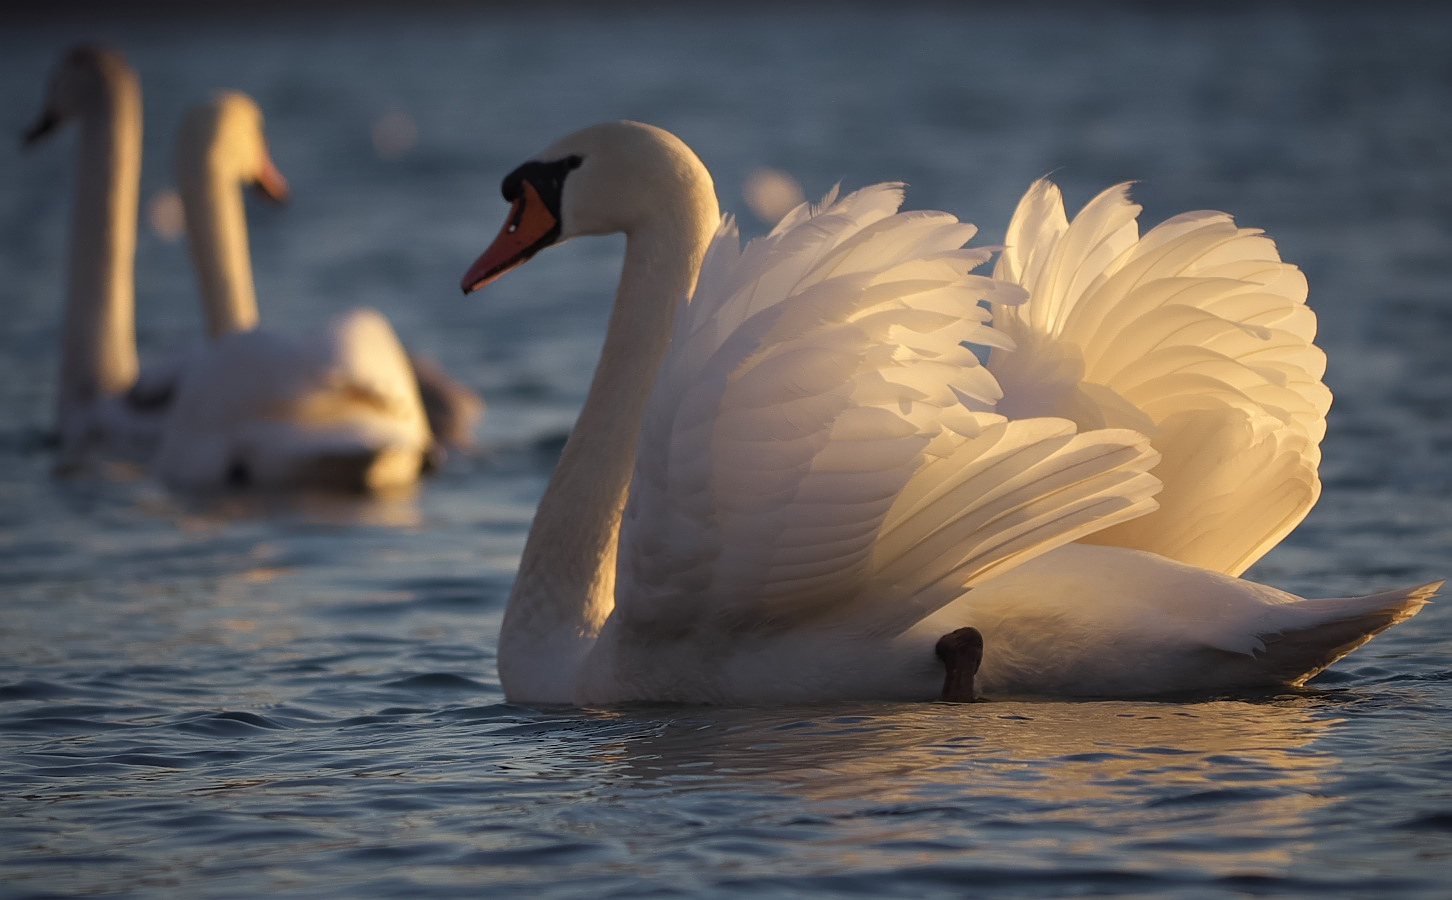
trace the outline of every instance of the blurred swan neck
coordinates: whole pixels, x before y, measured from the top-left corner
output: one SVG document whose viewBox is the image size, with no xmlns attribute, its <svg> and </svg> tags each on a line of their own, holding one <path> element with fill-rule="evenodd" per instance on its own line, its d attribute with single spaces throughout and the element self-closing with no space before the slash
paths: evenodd
<svg viewBox="0 0 1452 900">
<path fill-rule="evenodd" d="M 176 158 L 176 176 L 185 212 L 187 242 L 201 292 L 208 336 L 214 339 L 231 331 L 246 331 L 256 327 L 258 315 L 240 175 L 227 165 L 214 110 L 200 109 L 190 114 L 181 131 Z"/>
<path fill-rule="evenodd" d="M 131 387 L 138 373 L 134 316 L 134 267 L 142 133 L 140 83 L 128 69 L 111 70 L 96 101 L 80 115 L 77 177 L 73 204 L 57 421 L 63 434 L 71 414 L 101 398 L 119 395 Z"/>
</svg>

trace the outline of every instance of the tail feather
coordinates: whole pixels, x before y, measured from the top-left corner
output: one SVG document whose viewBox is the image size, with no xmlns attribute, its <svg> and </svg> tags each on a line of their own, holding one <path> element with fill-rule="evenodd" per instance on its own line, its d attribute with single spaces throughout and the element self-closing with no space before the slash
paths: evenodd
<svg viewBox="0 0 1452 900">
<path fill-rule="evenodd" d="M 1307 600 L 1296 605 L 1317 621 L 1308 627 L 1288 629 L 1278 634 L 1261 635 L 1265 648 L 1258 662 L 1275 676 L 1275 680 L 1296 685 L 1302 684 L 1379 633 L 1416 615 L 1441 588 L 1443 582 L 1439 581 L 1411 588 L 1395 590 L 1362 597 Z"/>
</svg>

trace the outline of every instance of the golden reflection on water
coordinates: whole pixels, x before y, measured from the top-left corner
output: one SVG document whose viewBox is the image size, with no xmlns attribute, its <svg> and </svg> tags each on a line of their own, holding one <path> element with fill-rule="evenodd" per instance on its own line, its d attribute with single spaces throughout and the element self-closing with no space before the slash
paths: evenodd
<svg viewBox="0 0 1452 900">
<path fill-rule="evenodd" d="M 188 498 L 185 509 L 179 509 L 176 500 L 169 498 L 152 506 L 154 514 L 175 516 L 179 527 L 189 530 L 207 530 L 225 526 L 233 522 L 253 520 L 290 519 L 317 525 L 381 527 L 406 529 L 418 527 L 422 523 L 417 485 L 405 485 L 388 491 L 365 495 L 338 494 L 319 491 L 280 493 L 252 492 L 224 493 L 212 496 Z"/>
<path fill-rule="evenodd" d="M 1034 848 L 1015 843 L 1013 853 L 1092 856 L 1111 852 L 1122 863 L 1126 849 L 1156 868 L 1177 864 L 1241 874 L 1283 873 L 1314 834 L 1317 813 L 1332 801 L 1327 783 L 1338 759 L 1313 745 L 1340 720 L 1307 708 L 1312 701 L 1293 698 L 1273 703 L 1222 701 L 1187 704 L 1128 702 L 1076 703 L 990 703 L 961 707 L 934 704 L 875 712 L 803 716 L 800 709 L 781 714 L 752 710 L 689 715 L 651 734 L 599 745 L 597 761 L 609 763 L 617 788 L 669 797 L 718 785 L 785 794 L 798 804 L 800 815 L 863 818 L 851 842 L 891 842 L 901 866 L 903 842 L 923 841 L 923 862 L 942 859 L 944 830 L 963 835 L 984 824 L 1010 830 L 1018 817 L 1035 828 Z M 606 720 L 630 714 L 599 713 Z M 1066 827 L 1056 836 L 1054 821 Z"/>
<path fill-rule="evenodd" d="M 284 648 L 305 629 L 317 630 L 318 625 L 299 615 L 300 598 L 327 593 L 314 581 L 301 588 L 294 582 L 308 573 L 286 563 L 289 531 L 323 525 L 323 529 L 378 528 L 405 531 L 422 525 L 418 490 L 414 486 L 378 495 L 227 493 L 205 496 L 179 496 L 148 481 L 103 480 L 79 485 L 105 510 L 104 516 L 82 519 L 52 537 L 71 546 L 77 564 L 52 581 L 20 585 L 9 607 L 10 627 L 0 628 L 0 655 L 20 665 L 49 665 L 79 651 L 112 658 L 118 663 L 168 664 L 208 646 L 247 651 Z M 398 599 L 386 590 L 351 597 L 359 603 Z M 251 534 L 270 538 L 248 541 Z"/>
</svg>

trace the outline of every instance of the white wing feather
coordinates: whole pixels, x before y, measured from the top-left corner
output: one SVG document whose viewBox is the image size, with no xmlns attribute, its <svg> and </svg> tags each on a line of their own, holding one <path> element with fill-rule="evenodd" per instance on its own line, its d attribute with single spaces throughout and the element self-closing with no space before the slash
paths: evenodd
<svg viewBox="0 0 1452 900">
<path fill-rule="evenodd" d="M 889 183 L 792 213 L 770 234 L 738 251 L 736 230 L 728 220 L 708 251 L 694 296 L 677 311 L 672 341 L 644 415 L 631 491 L 621 528 L 616 616 L 624 626 L 664 635 L 705 627 L 766 633 L 811 619 L 850 619 L 859 628 L 898 631 L 957 595 L 971 578 L 1151 507 L 1155 479 L 1142 475 L 1151 455 L 1138 435 L 1117 432 L 1081 439 L 1067 423 L 1005 423 L 989 413 L 999 396 L 998 384 L 963 343 L 1009 346 L 986 323 L 985 299 L 1006 308 L 1024 297 L 1015 287 L 969 273 L 989 252 L 960 249 L 975 230 L 944 213 L 897 213 L 902 188 Z M 874 552 L 889 518 L 896 529 L 966 541 L 965 549 L 926 566 L 896 551 L 881 559 Z M 920 478 L 955 486 L 957 511 L 942 503 L 893 514 L 901 499 L 930 493 L 928 486 L 904 492 Z"/>
<path fill-rule="evenodd" d="M 1103 429 L 1077 434 L 1073 423 L 1061 419 L 1039 418 L 1010 421 L 983 414 L 984 429 L 977 437 L 961 439 L 951 454 L 929 460 L 913 476 L 887 515 L 874 550 L 872 578 L 858 606 L 872 605 L 867 617 L 875 630 L 895 635 L 963 594 L 963 590 L 1055 548 L 1116 523 L 1131 521 L 1155 509 L 1160 483 L 1149 471 L 1160 459 L 1145 436 L 1129 430 Z"/>
<path fill-rule="evenodd" d="M 1319 496 L 1319 448 L 1331 395 L 1321 381 L 1326 357 L 1313 343 L 1316 319 L 1305 303 L 1306 283 L 1298 269 L 1281 261 L 1271 240 L 1218 212 L 1193 212 L 1174 217 L 1140 237 L 1135 220 L 1139 211 L 1122 184 L 1099 194 L 1070 224 L 1057 187 L 1042 179 L 1029 190 L 1015 214 L 995 276 L 1019 284 L 1031 294 L 1026 305 L 996 307 L 994 324 L 1013 340 L 1014 351 L 994 351 L 988 366 L 1005 391 L 997 410 L 1011 418 L 1048 415 L 1069 418 L 1082 429 L 1110 426 L 1135 428 L 1149 435 L 1164 458 L 1155 471 L 1166 486 L 1156 513 L 1098 532 L 1087 541 L 1132 547 L 1231 574 L 1239 574 L 1299 523 Z"/>
</svg>

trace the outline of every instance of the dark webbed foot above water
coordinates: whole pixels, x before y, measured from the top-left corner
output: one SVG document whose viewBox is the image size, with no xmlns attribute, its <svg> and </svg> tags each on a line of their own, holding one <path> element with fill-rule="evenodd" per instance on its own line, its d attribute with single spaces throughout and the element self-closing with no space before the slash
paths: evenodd
<svg viewBox="0 0 1452 900">
<path fill-rule="evenodd" d="M 945 680 L 940 699 L 946 702 L 972 702 L 976 699 L 974 689 L 974 678 L 981 664 L 983 652 L 983 637 L 975 627 L 963 627 L 943 636 L 935 645 L 935 652 L 946 668 Z"/>
</svg>

